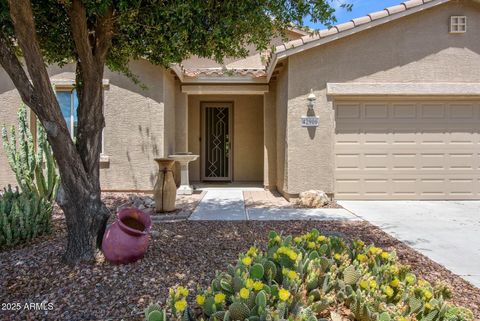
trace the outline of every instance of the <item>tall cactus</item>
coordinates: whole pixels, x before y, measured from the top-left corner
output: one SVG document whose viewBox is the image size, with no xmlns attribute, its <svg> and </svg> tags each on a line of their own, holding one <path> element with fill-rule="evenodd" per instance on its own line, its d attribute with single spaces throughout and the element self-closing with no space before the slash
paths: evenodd
<svg viewBox="0 0 480 321">
<path fill-rule="evenodd" d="M 4 148 L 11 168 L 15 174 L 17 182 L 22 191 L 28 191 L 34 193 L 40 198 L 44 198 L 52 203 L 55 200 L 57 188 L 59 183 L 59 177 L 56 169 L 56 165 L 51 148 L 46 138 L 46 134 L 41 124 L 37 121 L 37 144 L 38 148 L 35 147 L 32 134 L 28 127 L 27 112 L 25 105 L 21 104 L 18 113 L 18 136 L 14 126 L 11 127 L 9 135 L 6 126 L 2 126 L 2 139 Z"/>
</svg>

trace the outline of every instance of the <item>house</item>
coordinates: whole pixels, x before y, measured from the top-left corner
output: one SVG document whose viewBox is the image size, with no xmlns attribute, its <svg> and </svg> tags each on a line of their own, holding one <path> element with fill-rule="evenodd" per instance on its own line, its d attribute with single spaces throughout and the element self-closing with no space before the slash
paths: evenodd
<svg viewBox="0 0 480 321">
<path fill-rule="evenodd" d="M 101 184 L 105 191 L 147 191 L 153 188 L 158 165 L 152 159 L 178 152 L 191 152 L 201 157 L 190 165 L 190 181 L 262 182 L 266 188 L 278 189 L 287 199 L 309 189 L 323 190 L 339 199 L 480 199 L 480 2 L 473 0 L 412 0 L 322 31 L 313 37 L 295 29 L 287 32 L 288 41 L 272 39 L 275 50 L 251 53 L 246 59 L 227 59 L 223 67 L 208 59 L 191 58 L 167 70 L 144 61 L 133 61 L 130 67 L 148 89 L 142 89 L 123 76 L 109 71 L 105 73 L 105 110 L 106 124 L 101 162 Z M 73 66 L 57 67 L 49 68 L 66 120 L 75 135 L 75 93 L 73 89 Z M 0 70 L 0 123 L 15 123 L 20 98 L 4 72 Z M 0 186 L 14 181 L 3 152 L 0 156 Z"/>
</svg>

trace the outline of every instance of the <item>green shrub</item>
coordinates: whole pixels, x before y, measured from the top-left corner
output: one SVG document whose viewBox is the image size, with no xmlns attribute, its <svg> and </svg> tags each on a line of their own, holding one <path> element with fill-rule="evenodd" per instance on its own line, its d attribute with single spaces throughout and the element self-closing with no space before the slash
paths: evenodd
<svg viewBox="0 0 480 321">
<path fill-rule="evenodd" d="M 22 105 L 18 112 L 18 136 L 13 125 L 8 135 L 5 125 L 2 129 L 2 141 L 11 168 L 15 174 L 17 182 L 21 191 L 13 190 L 10 186 L 0 193 L 0 248 L 17 244 L 30 240 L 51 230 L 51 217 L 59 181 L 52 150 L 47 141 L 45 132 L 41 124 L 37 122 L 37 147 L 35 146 L 32 135 L 28 127 L 26 106 Z"/>
<path fill-rule="evenodd" d="M 41 124 L 37 122 L 37 149 L 35 146 L 32 135 L 28 127 L 27 112 L 25 105 L 23 105 L 19 108 L 18 115 L 18 137 L 14 126 L 11 127 L 9 135 L 6 126 L 2 126 L 2 136 L 3 146 L 7 156 L 11 168 L 15 174 L 18 185 L 22 191 L 34 193 L 40 198 L 44 198 L 51 202 L 55 202 L 56 193 L 59 183 L 59 179 L 56 168 L 56 165 L 51 148 L 46 138 L 46 134 Z"/>
<path fill-rule="evenodd" d="M 373 245 L 367 246 L 360 240 L 349 242 L 338 237 L 330 237 L 322 235 L 316 229 L 299 237 L 283 237 L 274 232 L 270 232 L 267 251 L 262 251 L 256 247 L 251 247 L 247 253 L 241 254 L 235 265 L 229 265 L 226 272 L 217 272 L 208 289 L 199 289 L 194 309 L 189 308 L 187 301 L 189 291 L 181 286 L 170 289 L 167 306 L 162 309 L 159 305 L 151 305 L 145 312 L 147 320 L 166 320 L 168 314 L 173 320 L 245 321 L 265 321 L 269 320 L 314 321 L 330 318 L 330 312 L 335 311 L 353 320 L 368 321 L 402 321 L 473 320 L 473 315 L 470 310 L 448 303 L 452 293 L 445 285 L 439 284 L 434 286 L 414 275 L 408 267 L 399 263 L 394 252 L 387 252 Z"/>
<path fill-rule="evenodd" d="M 51 223 L 52 203 L 44 198 L 40 198 L 34 193 L 27 191 L 23 191 L 13 190 L 9 185 L 8 189 L 4 189 L 0 196 L 0 248 L 11 246 L 24 242 L 51 231 Z"/>
</svg>

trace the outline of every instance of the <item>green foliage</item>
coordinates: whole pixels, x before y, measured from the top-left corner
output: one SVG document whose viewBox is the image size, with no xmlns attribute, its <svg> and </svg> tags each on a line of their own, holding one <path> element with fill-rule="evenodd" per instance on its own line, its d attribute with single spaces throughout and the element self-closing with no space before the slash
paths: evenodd
<svg viewBox="0 0 480 321">
<path fill-rule="evenodd" d="M 12 190 L 10 186 L 0 193 L 0 248 L 7 247 L 24 242 L 51 231 L 51 223 L 52 203 L 44 198 L 40 198 L 34 193 L 27 191 Z"/>
<path fill-rule="evenodd" d="M 112 46 L 108 54 L 106 63 L 110 69 L 130 74 L 127 63 L 132 59 L 143 58 L 155 64 L 168 66 L 172 63 L 177 63 L 193 55 L 221 60 L 225 57 L 243 56 L 247 54 L 246 45 L 252 45 L 261 50 L 268 48 L 271 38 L 279 34 L 288 27 L 302 28 L 304 19 L 309 19 L 329 25 L 335 21 L 334 12 L 330 1 L 324 0 L 278 0 L 258 1 L 254 0 L 232 1 L 218 1 L 214 0 L 192 1 L 122 0 L 118 1 L 104 0 L 83 0 L 86 7 L 89 31 L 93 34 L 95 28 L 110 7 L 114 9 L 114 20 Z M 54 0 L 33 0 L 32 3 L 39 42 L 47 63 L 57 63 L 61 65 L 76 60 L 76 51 L 71 31 L 70 20 L 67 13 L 71 4 L 71 0 L 62 1 Z M 0 25 L 4 34 L 14 39 L 14 34 L 6 0 L 0 0 Z"/>
<path fill-rule="evenodd" d="M 11 168 L 15 174 L 17 182 L 22 191 L 35 194 L 37 198 L 46 200 L 51 203 L 55 202 L 56 193 L 59 182 L 56 165 L 51 148 L 47 141 L 45 131 L 39 122 L 37 122 L 37 144 L 38 148 L 35 147 L 32 134 L 28 125 L 28 120 L 26 107 L 22 104 L 18 112 L 18 136 L 14 126 L 11 127 L 9 135 L 6 126 L 2 126 L 2 136 L 3 146 L 7 156 Z"/>
<path fill-rule="evenodd" d="M 198 290 L 195 309 L 197 313 L 193 320 L 202 320 L 244 321 L 278 321 L 282 320 L 303 321 L 315 321 L 329 319 L 332 308 L 336 311 L 349 311 L 345 317 L 356 321 L 408 321 L 412 320 L 429 321 L 473 321 L 473 313 L 466 308 L 458 307 L 447 301 L 452 294 L 444 284 L 434 286 L 410 272 L 409 267 L 399 263 L 394 252 L 387 252 L 373 245 L 367 246 L 360 240 L 349 242 L 338 237 L 328 237 L 320 234 L 316 229 L 311 232 L 294 238 L 290 236 L 284 237 L 274 232 L 269 233 L 268 249 L 264 252 L 253 246 L 245 253 L 239 255 L 238 261 L 225 272 L 217 272 L 210 288 Z M 171 310 L 172 317 L 176 320 L 183 320 L 183 311 L 191 311 L 185 305 L 185 296 L 171 295 L 187 291 L 182 287 L 170 288 L 169 307 L 178 306 L 183 310 Z M 260 278 L 255 268 L 257 264 L 262 266 L 266 272 Z M 276 275 L 272 276 L 270 264 L 275 265 Z"/>
</svg>

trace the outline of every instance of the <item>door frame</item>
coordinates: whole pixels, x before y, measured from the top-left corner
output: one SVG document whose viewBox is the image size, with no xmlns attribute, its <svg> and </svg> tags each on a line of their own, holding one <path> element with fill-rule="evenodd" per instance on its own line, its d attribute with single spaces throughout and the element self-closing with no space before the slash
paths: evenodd
<svg viewBox="0 0 480 321">
<path fill-rule="evenodd" d="M 200 101 L 201 113 L 201 125 L 200 123 L 201 135 L 200 139 L 201 141 L 201 155 L 200 159 L 201 173 L 201 181 L 208 182 L 210 181 L 215 182 L 233 182 L 233 173 L 234 141 L 233 132 L 234 134 L 233 126 L 234 122 L 233 121 L 234 101 Z M 216 178 L 206 177 L 205 172 L 206 156 L 206 132 L 205 115 L 207 107 L 217 107 L 228 108 L 229 121 L 229 136 L 230 150 L 228 162 L 228 177 L 222 177 Z"/>
</svg>

